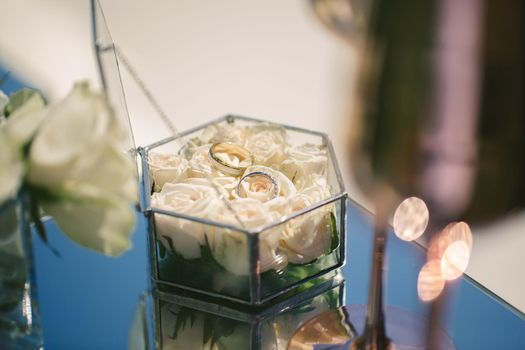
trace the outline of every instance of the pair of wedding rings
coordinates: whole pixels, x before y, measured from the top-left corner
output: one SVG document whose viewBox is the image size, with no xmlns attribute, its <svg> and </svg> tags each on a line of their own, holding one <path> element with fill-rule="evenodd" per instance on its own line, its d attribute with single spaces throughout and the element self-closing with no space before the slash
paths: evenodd
<svg viewBox="0 0 525 350">
<path fill-rule="evenodd" d="M 244 173 L 249 166 L 253 165 L 254 161 L 254 158 L 250 151 L 240 145 L 230 142 L 214 143 L 210 148 L 208 155 L 211 164 L 218 170 L 225 174 L 229 175 L 238 176 Z M 279 187 L 277 182 L 271 174 L 261 171 L 254 171 L 243 176 L 240 180 L 236 188 L 237 195 L 242 198 L 242 186 L 243 182 L 252 177 L 258 177 L 267 183 L 269 189 L 273 189 L 271 199 L 277 197 L 279 193 Z"/>
</svg>

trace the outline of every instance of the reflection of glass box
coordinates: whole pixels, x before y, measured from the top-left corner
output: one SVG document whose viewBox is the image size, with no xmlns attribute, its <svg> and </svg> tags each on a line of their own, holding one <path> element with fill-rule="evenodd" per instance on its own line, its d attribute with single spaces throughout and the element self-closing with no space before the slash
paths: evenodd
<svg viewBox="0 0 525 350">
<path fill-rule="evenodd" d="M 307 291 L 299 294 L 290 299 L 281 300 L 267 307 L 243 307 L 238 304 L 225 305 L 213 303 L 176 294 L 157 293 L 154 299 L 155 311 L 155 338 L 156 348 L 164 350 L 171 349 L 215 349 L 246 350 L 267 349 L 282 350 L 286 349 L 289 341 L 302 324 L 312 318 L 328 310 L 332 310 L 344 305 L 344 284 L 337 276 L 334 280 L 326 281 Z"/>
<path fill-rule="evenodd" d="M 228 116 L 138 150 L 143 160 L 143 181 L 145 193 L 151 193 L 157 175 L 149 162 L 152 153 L 184 155 L 190 161 L 209 152 L 209 147 L 194 140 L 200 140 L 212 130 L 236 129 L 249 131 L 258 128 L 276 128 L 285 132 L 290 144 L 315 145 L 325 156 L 325 166 L 322 180 L 326 182 L 322 196 L 311 196 L 316 200 L 279 218 L 254 227 L 242 227 L 235 222 L 227 222 L 188 214 L 158 205 L 164 201 L 155 201 L 147 196 L 145 203 L 146 211 L 150 214 L 152 271 L 154 280 L 158 283 L 191 290 L 250 304 L 260 304 L 289 291 L 342 265 L 344 261 L 345 217 L 346 195 L 331 143 L 326 135 L 298 128 L 266 123 L 255 119 L 236 116 Z M 291 170 L 275 166 L 284 173 L 297 174 L 298 170 Z M 315 174 L 305 174 L 300 179 L 313 177 L 318 180 Z M 177 203 L 175 207 L 184 207 L 186 203 Z M 301 195 L 314 186 L 297 193 Z M 247 209 L 243 207 L 234 209 L 242 211 Z M 217 181 L 221 181 L 227 177 L 219 177 Z M 171 191 L 161 198 L 170 196 Z M 164 192 L 165 185 L 159 194 Z"/>
<path fill-rule="evenodd" d="M 151 275 L 157 286 L 168 286 L 181 288 L 252 305 L 261 304 L 295 289 L 300 286 L 307 287 L 311 285 L 310 281 L 343 265 L 345 256 L 346 194 L 331 142 L 325 134 L 294 127 L 267 123 L 254 119 L 237 116 L 227 116 L 183 133 L 139 149 L 142 165 L 138 170 L 141 183 L 141 208 L 149 218 Z M 203 192 L 187 194 L 171 201 L 169 208 L 150 198 L 152 191 L 163 191 L 155 180 L 155 175 L 164 176 L 164 168 L 155 174 L 150 173 L 152 153 L 159 152 L 184 157 L 183 163 L 192 161 L 197 149 L 205 134 L 214 128 L 224 130 L 223 140 L 235 141 L 236 134 L 232 134 L 231 127 L 240 128 L 254 134 L 254 129 L 284 134 L 290 140 L 289 145 L 305 145 L 297 150 L 293 160 L 276 157 L 269 163 L 262 163 L 252 153 L 254 165 L 268 165 L 263 171 L 272 173 L 270 180 L 275 181 L 274 177 L 285 176 L 283 183 L 293 182 L 294 189 L 303 188 L 292 209 L 272 210 L 272 220 L 265 219 L 262 223 L 247 225 L 245 220 L 232 221 L 219 215 L 212 218 L 208 214 L 222 212 L 226 208 L 212 207 L 202 201 L 201 215 L 183 210 L 194 194 L 199 197 Z M 118 116 L 129 126 L 126 100 L 123 93 L 116 50 L 108 30 L 98 1 L 93 1 L 95 45 L 103 86 Z M 314 191 L 305 196 L 308 181 L 298 182 L 306 177 L 317 184 L 319 153 L 323 162 L 323 194 Z M 239 211 L 258 213 L 260 204 L 245 205 L 246 201 L 233 208 L 229 208 L 238 220 Z M 257 145 L 263 153 L 277 144 L 258 139 Z M 232 182 L 221 185 L 232 194 L 241 177 L 233 177 Z M 136 146 L 131 132 L 126 149 L 136 156 Z M 317 160 L 312 164 L 301 158 L 305 152 Z M 206 162 L 208 150 L 204 149 L 200 157 Z M 211 180 L 202 178 L 194 181 L 192 186 L 199 182 Z M 161 195 L 154 194 L 156 201 Z M 166 197 L 174 198 L 170 192 Z"/>
</svg>

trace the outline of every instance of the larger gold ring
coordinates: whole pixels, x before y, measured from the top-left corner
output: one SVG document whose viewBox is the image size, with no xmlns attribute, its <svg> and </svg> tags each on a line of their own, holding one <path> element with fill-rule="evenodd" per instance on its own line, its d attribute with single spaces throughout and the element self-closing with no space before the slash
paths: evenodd
<svg viewBox="0 0 525 350">
<path fill-rule="evenodd" d="M 212 165 L 220 171 L 226 174 L 237 176 L 242 174 L 247 168 L 253 164 L 253 154 L 245 148 L 237 144 L 229 142 L 224 142 L 220 143 L 216 143 L 211 146 L 209 150 L 208 157 Z M 238 164 L 234 164 L 230 162 L 223 157 L 220 156 L 221 153 L 238 158 Z"/>
</svg>

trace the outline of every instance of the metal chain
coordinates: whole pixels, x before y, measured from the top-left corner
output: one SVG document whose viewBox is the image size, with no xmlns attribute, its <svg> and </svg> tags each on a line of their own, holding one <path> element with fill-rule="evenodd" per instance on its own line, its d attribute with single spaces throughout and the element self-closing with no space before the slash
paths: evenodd
<svg viewBox="0 0 525 350">
<path fill-rule="evenodd" d="M 161 119 L 168 128 L 172 134 L 179 143 L 181 148 L 186 146 L 182 140 L 180 133 L 165 112 L 136 71 L 129 61 L 118 46 L 114 45 L 114 50 L 117 57 L 127 71 L 160 117 Z M 243 228 L 245 228 L 245 226 L 237 213 L 226 198 L 223 195 L 222 190 L 217 183 L 215 183 L 211 177 L 206 175 L 207 179 L 215 190 L 218 197 L 222 199 L 229 211 L 231 211 L 239 225 Z M 193 143 L 190 139 L 188 142 Z"/>
</svg>

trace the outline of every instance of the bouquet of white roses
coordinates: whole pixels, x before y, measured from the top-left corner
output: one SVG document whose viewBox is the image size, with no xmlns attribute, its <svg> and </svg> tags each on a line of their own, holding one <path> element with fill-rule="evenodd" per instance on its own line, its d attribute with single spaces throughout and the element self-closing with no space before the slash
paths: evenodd
<svg viewBox="0 0 525 350">
<path fill-rule="evenodd" d="M 133 205 L 138 199 L 137 181 L 131 158 L 121 150 L 120 144 L 123 134 L 104 94 L 93 92 L 85 81 L 76 84 L 70 93 L 60 102 L 47 105 L 42 96 L 36 90 L 24 89 L 8 97 L 0 91 L 0 205 L 13 200 L 21 192 L 29 199 L 32 218 L 42 238 L 46 240 L 44 228 L 39 219 L 42 213 L 51 215 L 63 232 L 80 245 L 110 255 L 118 255 L 130 247 L 129 235 L 134 225 L 135 219 Z M 2 242 L 8 242 L 12 232 L 4 227 L 2 231 Z"/>
</svg>

